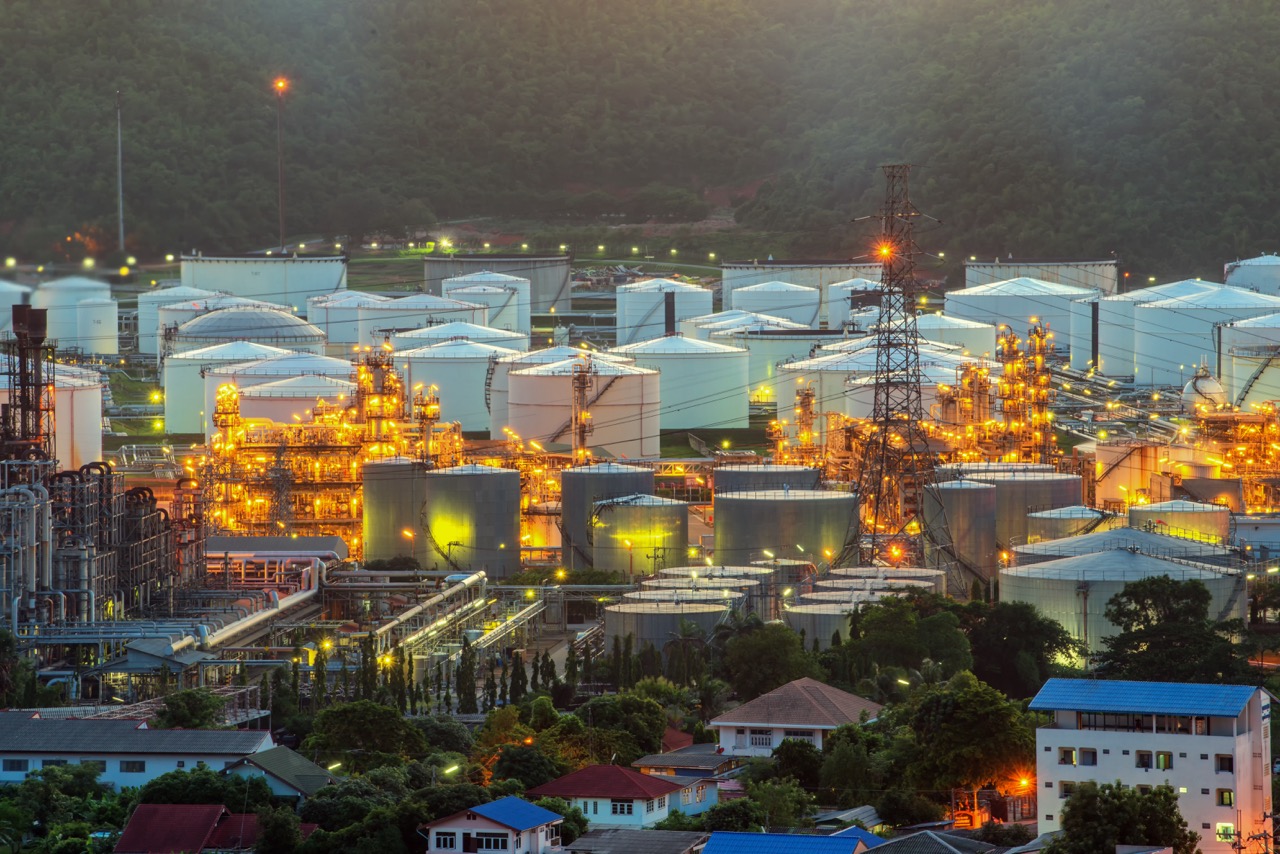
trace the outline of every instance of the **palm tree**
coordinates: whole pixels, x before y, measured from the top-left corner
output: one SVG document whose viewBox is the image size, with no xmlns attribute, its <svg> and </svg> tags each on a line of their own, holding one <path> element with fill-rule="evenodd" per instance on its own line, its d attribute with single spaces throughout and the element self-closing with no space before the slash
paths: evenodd
<svg viewBox="0 0 1280 854">
<path fill-rule="evenodd" d="M 714 629 L 711 638 L 711 647 L 715 655 L 719 658 L 723 657 L 727 645 L 734 638 L 748 634 L 763 627 L 764 623 L 757 613 L 749 612 L 744 614 L 736 609 L 731 609 L 723 620 Z"/>
<path fill-rule="evenodd" d="M 669 663 L 668 674 L 671 679 L 678 684 L 687 686 L 700 682 L 705 668 L 704 653 L 707 647 L 707 636 L 705 630 L 694 622 L 682 619 L 676 632 L 671 633 L 671 638 L 664 646 L 663 651 Z"/>
</svg>

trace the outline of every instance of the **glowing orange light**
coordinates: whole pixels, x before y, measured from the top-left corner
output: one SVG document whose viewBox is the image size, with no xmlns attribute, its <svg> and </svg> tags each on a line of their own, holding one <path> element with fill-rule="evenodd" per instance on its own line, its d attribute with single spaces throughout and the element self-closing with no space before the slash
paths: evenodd
<svg viewBox="0 0 1280 854">
<path fill-rule="evenodd" d="M 877 250 L 879 255 L 882 257 L 888 257 L 893 253 L 893 248 L 891 244 L 886 243 L 880 245 Z"/>
<path fill-rule="evenodd" d="M 274 88 L 278 93 L 282 93 L 286 91 L 289 85 L 289 81 L 285 78 L 281 77 L 275 79 L 273 83 Z"/>
</svg>

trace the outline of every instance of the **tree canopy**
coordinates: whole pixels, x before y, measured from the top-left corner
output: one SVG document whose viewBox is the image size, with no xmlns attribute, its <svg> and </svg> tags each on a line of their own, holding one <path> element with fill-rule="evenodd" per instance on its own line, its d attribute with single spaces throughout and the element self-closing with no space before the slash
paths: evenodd
<svg viewBox="0 0 1280 854">
<path fill-rule="evenodd" d="M 1052 841 L 1046 849 L 1046 854 L 1095 854 L 1102 851 L 1114 851 L 1117 845 L 1154 845 L 1172 847 L 1174 854 L 1197 854 L 1199 835 L 1189 830 L 1178 806 L 1178 796 L 1172 787 L 1160 784 L 1145 794 L 1119 783 L 1098 783 L 1090 781 L 1079 784 L 1063 805 L 1061 818 L 1062 836 Z"/>
</svg>

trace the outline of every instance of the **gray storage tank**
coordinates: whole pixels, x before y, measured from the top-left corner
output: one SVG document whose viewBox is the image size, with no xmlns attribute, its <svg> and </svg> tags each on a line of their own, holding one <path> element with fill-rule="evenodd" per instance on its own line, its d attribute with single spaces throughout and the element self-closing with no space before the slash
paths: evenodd
<svg viewBox="0 0 1280 854">
<path fill-rule="evenodd" d="M 850 614 L 860 609 L 862 602 L 841 603 L 831 602 L 822 603 L 805 603 L 792 606 L 785 611 L 784 618 L 788 626 L 795 631 L 803 634 L 805 648 L 810 649 L 816 638 L 820 650 L 830 648 L 833 635 L 838 632 L 842 640 L 847 640 L 850 636 Z"/>
<path fill-rule="evenodd" d="M 633 652 L 638 652 L 648 643 L 660 650 L 670 641 L 678 637 L 684 622 L 691 622 L 709 636 L 730 611 L 726 605 L 711 603 L 626 602 L 605 608 L 604 623 L 605 649 L 611 648 L 613 639 L 633 636 Z"/>
<path fill-rule="evenodd" d="M 1213 544 L 1130 528 L 1118 528 L 1107 531 L 1098 531 L 1088 534 L 1014 547 L 1010 553 L 1012 563 L 1017 566 L 1025 566 L 1068 557 L 1117 550 L 1127 550 L 1158 557 L 1188 560 L 1224 567 L 1237 567 L 1241 565 L 1239 557 L 1229 549 Z"/>
<path fill-rule="evenodd" d="M 1051 472 L 1010 472 L 973 475 L 971 479 L 992 484 L 996 487 L 996 544 L 1004 549 L 1027 542 L 1028 526 L 1027 513 L 1076 505 L 1082 501 L 1082 480 L 1079 475 Z"/>
<path fill-rule="evenodd" d="M 362 533 L 365 560 L 382 560 L 400 556 L 410 556 L 425 564 L 430 564 L 428 557 L 429 545 L 426 538 L 418 535 L 421 509 L 425 500 L 425 464 L 403 457 L 366 462 L 362 469 L 363 491 Z M 411 531 L 415 536 L 405 536 L 404 531 Z"/>
<path fill-rule="evenodd" d="M 748 464 L 744 465 L 723 465 L 713 469 L 712 480 L 714 492 L 720 493 L 781 489 L 785 488 L 807 490 L 814 490 L 820 487 L 821 470 L 815 468 L 793 465 Z"/>
<path fill-rule="evenodd" d="M 647 589 L 624 594 L 623 601 L 682 603 L 706 603 L 723 604 L 735 609 L 742 610 L 746 598 L 745 593 L 738 589 L 716 588 L 695 589 L 691 588 L 673 588 L 671 589 Z"/>
<path fill-rule="evenodd" d="M 948 562 L 949 557 L 941 553 L 934 542 L 949 543 L 957 556 L 970 570 L 985 580 L 994 576 L 998 565 L 996 538 L 996 517 L 997 495 L 996 486 L 972 480 L 958 479 L 938 484 L 935 489 L 924 490 L 922 508 L 924 525 L 932 534 L 926 541 L 926 562 L 940 566 Z"/>
<path fill-rule="evenodd" d="M 426 472 L 424 479 L 424 498 L 420 507 L 416 538 L 427 541 L 425 565 L 464 572 L 485 571 L 489 579 L 503 579 L 520 572 L 520 475 L 518 471 L 479 465 L 463 465 Z"/>
<path fill-rule="evenodd" d="M 834 578 L 815 582 L 813 586 L 814 592 L 825 591 L 895 591 L 905 594 L 915 591 L 926 592 L 934 590 L 932 581 L 913 579 L 862 578 Z"/>
<path fill-rule="evenodd" d="M 1033 543 L 1090 533 L 1094 531 L 1104 531 L 1125 525 L 1126 519 L 1114 513 L 1082 505 L 1071 506 L 1029 513 L 1027 515 L 1027 543 Z"/>
<path fill-rule="evenodd" d="M 623 575 L 630 580 L 638 576 L 650 576 L 670 565 L 683 564 L 689 544 L 688 506 L 685 502 L 646 494 L 635 494 L 596 502 L 588 531 L 592 547 L 593 564 L 596 569 Z"/>
<path fill-rule="evenodd" d="M 442 297 L 443 280 L 486 272 L 505 274 L 528 280 L 530 286 L 531 304 L 530 309 L 534 314 L 553 310 L 564 312 L 571 308 L 570 291 L 571 255 L 481 254 L 433 254 L 424 256 L 424 291 Z"/>
<path fill-rule="evenodd" d="M 811 490 L 787 489 L 722 493 L 714 496 L 714 541 L 716 562 L 730 564 L 746 564 L 761 560 L 782 559 L 809 560 L 811 555 L 823 555 L 834 561 L 843 551 L 847 543 L 857 535 L 857 499 L 854 494 Z"/>
<path fill-rule="evenodd" d="M 775 600 L 772 589 L 764 579 L 747 577 L 736 578 L 724 577 L 713 578 L 687 577 L 685 578 L 661 578 L 645 580 L 641 584 L 641 589 L 647 591 L 661 591 L 684 590 L 704 591 L 709 590 L 740 594 L 746 597 L 745 607 L 767 619 L 772 618 L 776 611 Z"/>
<path fill-rule="evenodd" d="M 574 569 L 589 568 L 592 564 L 592 548 L 588 530 L 595 504 L 600 501 L 629 495 L 652 494 L 654 489 L 654 472 L 650 469 L 610 462 L 568 468 L 561 472 L 561 529 L 563 534 L 564 562 L 567 568 Z"/>
<path fill-rule="evenodd" d="M 834 568 L 821 578 L 825 580 L 879 578 L 927 581 L 936 592 L 946 594 L 946 574 L 943 570 L 917 567 L 850 567 L 848 568 Z"/>
<path fill-rule="evenodd" d="M 880 590 L 816 590 L 799 596 L 799 604 L 843 604 L 857 606 L 876 603 L 884 599 L 904 595 L 906 591 Z"/>
</svg>

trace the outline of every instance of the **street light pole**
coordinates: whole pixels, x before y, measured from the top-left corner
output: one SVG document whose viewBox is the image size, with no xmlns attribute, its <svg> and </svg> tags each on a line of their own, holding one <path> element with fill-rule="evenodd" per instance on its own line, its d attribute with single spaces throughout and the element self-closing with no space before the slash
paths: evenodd
<svg viewBox="0 0 1280 854">
<path fill-rule="evenodd" d="M 283 159 L 283 127 L 282 122 L 283 98 L 289 84 L 286 78 L 280 77 L 275 80 L 273 85 L 277 96 L 277 149 L 278 171 L 278 207 L 279 243 L 281 254 L 285 249 L 285 213 Z"/>
<path fill-rule="evenodd" d="M 122 143 L 122 99 L 121 92 L 117 89 L 116 96 L 117 128 L 117 167 L 118 189 L 117 199 L 118 217 L 118 247 L 121 254 L 125 253 L 125 234 L 123 200 L 123 166 Z"/>
</svg>

